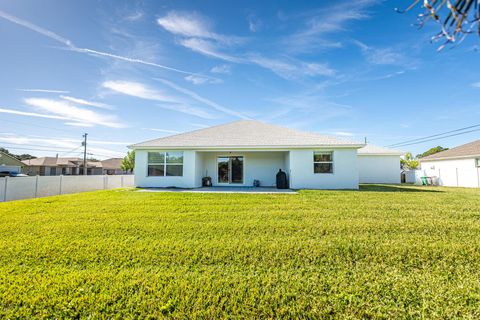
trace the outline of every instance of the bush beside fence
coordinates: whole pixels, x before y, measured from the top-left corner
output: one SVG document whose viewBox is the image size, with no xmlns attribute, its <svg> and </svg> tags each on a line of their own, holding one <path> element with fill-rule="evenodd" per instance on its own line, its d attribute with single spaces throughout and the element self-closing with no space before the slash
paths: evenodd
<svg viewBox="0 0 480 320">
<path fill-rule="evenodd" d="M 111 189 L 127 187 L 134 187 L 134 175 L 92 175 L 90 176 L 46 176 L 18 177 L 12 178 L 10 177 L 0 178 L 0 202 L 15 200 L 50 196 L 90 191 Z"/>
</svg>

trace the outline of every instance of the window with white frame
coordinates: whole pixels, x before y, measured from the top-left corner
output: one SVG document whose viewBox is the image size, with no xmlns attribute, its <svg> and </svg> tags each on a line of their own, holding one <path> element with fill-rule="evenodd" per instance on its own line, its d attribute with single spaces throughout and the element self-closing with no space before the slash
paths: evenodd
<svg viewBox="0 0 480 320">
<path fill-rule="evenodd" d="M 314 168 L 314 172 L 315 174 L 320 173 L 333 173 L 333 152 L 321 151 L 316 151 L 313 156 Z"/>
<path fill-rule="evenodd" d="M 476 167 L 480 167 L 480 158 L 477 158 L 476 157 L 475 162 Z"/>
<path fill-rule="evenodd" d="M 183 176 L 183 152 L 148 152 L 148 176 Z"/>
</svg>

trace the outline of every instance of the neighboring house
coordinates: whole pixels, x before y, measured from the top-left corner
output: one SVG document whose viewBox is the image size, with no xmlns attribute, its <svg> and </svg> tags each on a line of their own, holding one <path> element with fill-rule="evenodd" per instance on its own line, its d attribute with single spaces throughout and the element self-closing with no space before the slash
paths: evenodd
<svg viewBox="0 0 480 320">
<path fill-rule="evenodd" d="M 30 175 L 52 176 L 59 175 L 83 175 L 83 158 L 72 158 L 50 157 L 42 157 L 23 161 L 23 165 L 27 167 L 24 172 Z M 120 169 L 122 158 L 112 158 L 100 161 L 87 161 L 87 175 L 95 175 L 110 174 L 108 175 L 124 174 L 124 171 Z"/>
<path fill-rule="evenodd" d="M 53 176 L 58 175 L 78 175 L 78 165 L 74 160 L 78 158 L 69 158 L 47 157 L 41 157 L 39 158 L 31 159 L 22 161 L 26 166 L 24 172 L 29 175 Z"/>
<path fill-rule="evenodd" d="M 120 158 L 109 158 L 111 159 L 102 160 L 101 163 L 103 171 L 103 174 L 111 175 L 115 175 L 128 174 L 123 170 L 121 168 L 122 160 L 124 159 Z"/>
<path fill-rule="evenodd" d="M 402 151 L 395 150 L 368 144 L 364 147 L 358 150 L 359 182 L 362 183 L 379 183 L 396 184 L 400 183 L 401 176 L 400 165 L 400 156 L 404 154 Z"/>
<path fill-rule="evenodd" d="M 10 155 L 0 151 L 0 172 L 5 171 L 20 173 L 22 168 L 24 165 L 21 161 L 17 159 Z"/>
<path fill-rule="evenodd" d="M 365 146 L 365 144 L 313 133 L 304 132 L 251 120 L 243 120 L 135 144 L 129 147 L 135 151 L 135 184 L 139 187 L 171 187 L 192 188 L 201 186 L 203 177 L 210 176 L 214 186 L 252 186 L 255 179 L 259 180 L 261 186 L 276 186 L 276 173 L 281 169 L 287 173 L 291 188 L 334 189 L 357 189 L 359 184 L 359 174 L 357 160 L 357 150 Z M 398 167 L 395 174 L 399 174 Z"/>
<path fill-rule="evenodd" d="M 480 139 L 454 148 L 431 155 L 420 159 L 422 174 L 428 177 L 436 177 L 439 185 L 448 186 L 471 187 L 480 187 Z"/>
<path fill-rule="evenodd" d="M 79 158 L 44 157 L 34 159 L 24 160 L 23 163 L 27 167 L 23 171 L 29 175 L 52 176 L 65 175 L 83 175 L 83 159 Z M 99 175 L 103 174 L 102 163 L 99 161 L 87 161 L 87 175 Z"/>
</svg>

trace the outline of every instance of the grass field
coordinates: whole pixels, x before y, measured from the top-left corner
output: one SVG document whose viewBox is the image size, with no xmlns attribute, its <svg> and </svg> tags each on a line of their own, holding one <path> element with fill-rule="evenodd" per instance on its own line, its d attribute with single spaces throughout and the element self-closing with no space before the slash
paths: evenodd
<svg viewBox="0 0 480 320">
<path fill-rule="evenodd" d="M 365 186 L 359 191 L 302 191 L 297 195 L 155 193 L 141 193 L 128 190 L 103 191 L 30 200 L 0 203 L 0 318 L 205 318 L 458 318 L 480 318 L 480 190 L 411 187 Z"/>
</svg>

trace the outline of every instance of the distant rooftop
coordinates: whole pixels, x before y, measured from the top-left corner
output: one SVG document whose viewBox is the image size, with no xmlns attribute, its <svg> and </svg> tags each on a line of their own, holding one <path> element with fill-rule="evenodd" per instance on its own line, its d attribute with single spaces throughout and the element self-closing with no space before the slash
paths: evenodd
<svg viewBox="0 0 480 320">
<path fill-rule="evenodd" d="M 313 147 L 334 146 L 361 147 L 365 144 L 345 139 L 313 133 L 300 131 L 284 127 L 268 124 L 254 120 L 241 120 L 225 124 L 156 139 L 136 144 L 129 146 L 133 149 L 154 147 L 155 148 L 238 148 L 255 148 L 262 147 L 269 148 L 292 147 Z"/>
<path fill-rule="evenodd" d="M 26 165 L 29 166 L 50 166 L 75 167 L 83 165 L 83 158 L 73 157 L 40 157 L 38 158 L 21 161 Z M 112 158 L 101 161 L 95 161 L 87 160 L 87 167 L 91 167 L 109 169 L 119 169 L 121 164 L 122 158 Z"/>
<path fill-rule="evenodd" d="M 374 145 L 368 144 L 365 147 L 361 148 L 357 151 L 359 155 L 397 155 L 399 156 L 404 154 L 405 152 L 399 150 L 391 149 Z"/>
<path fill-rule="evenodd" d="M 451 149 L 434 154 L 420 159 L 421 161 L 436 160 L 450 159 L 461 158 L 476 157 L 480 157 L 480 139 L 475 141 L 471 142 Z"/>
</svg>

